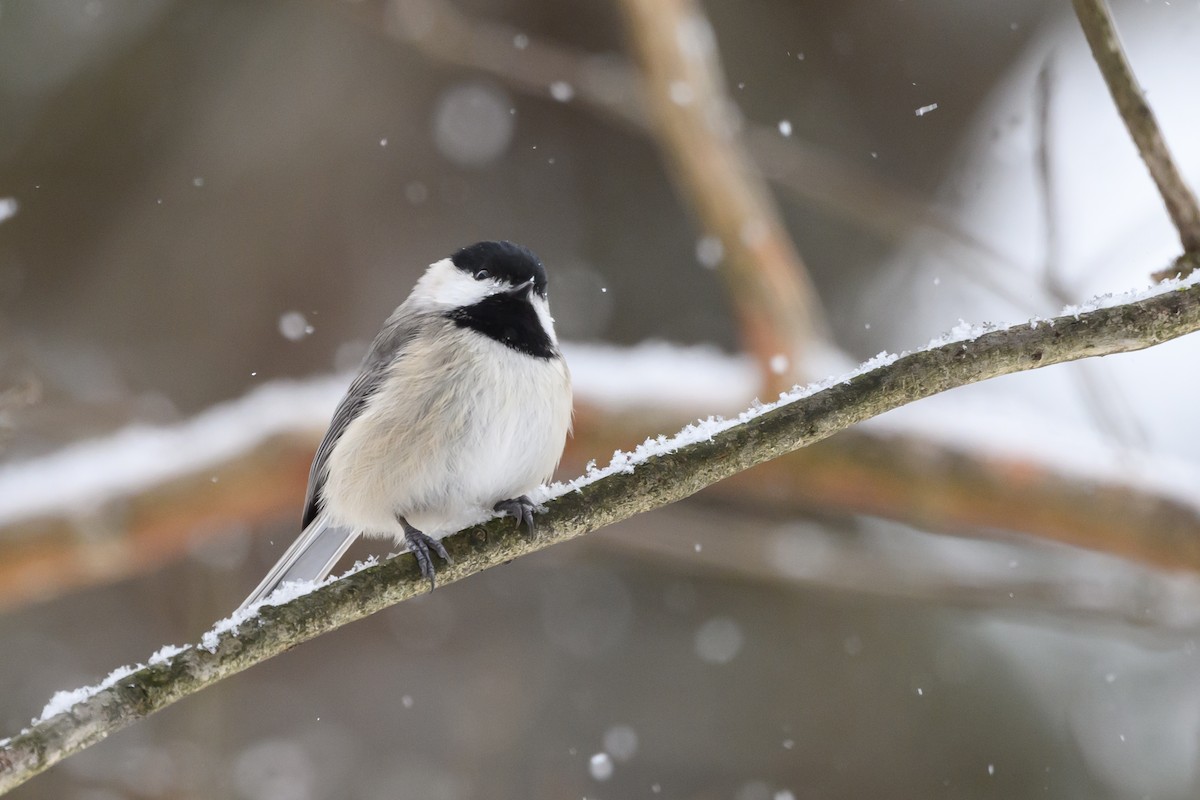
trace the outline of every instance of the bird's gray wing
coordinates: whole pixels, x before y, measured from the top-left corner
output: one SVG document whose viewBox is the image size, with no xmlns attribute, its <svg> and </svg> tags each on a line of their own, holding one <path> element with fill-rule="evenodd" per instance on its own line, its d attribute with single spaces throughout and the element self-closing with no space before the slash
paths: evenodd
<svg viewBox="0 0 1200 800">
<path fill-rule="evenodd" d="M 323 503 L 321 491 L 325 481 L 327 461 L 338 441 L 348 426 L 363 410 L 373 394 L 381 385 L 391 364 L 403 355 L 404 350 L 418 333 L 424 321 L 421 317 L 403 315 L 403 306 L 386 323 L 373 342 L 346 394 L 339 403 L 331 422 L 318 448 L 310 470 L 302 520 L 302 529 L 307 529 L 320 513 Z"/>
</svg>

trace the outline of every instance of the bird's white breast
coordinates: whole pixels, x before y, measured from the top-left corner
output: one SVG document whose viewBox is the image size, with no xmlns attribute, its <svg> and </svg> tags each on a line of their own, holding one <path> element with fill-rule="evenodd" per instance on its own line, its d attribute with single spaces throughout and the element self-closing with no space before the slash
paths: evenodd
<svg viewBox="0 0 1200 800">
<path fill-rule="evenodd" d="M 449 324 L 439 325 L 433 334 L 419 338 L 392 367 L 362 413 L 350 423 L 330 454 L 323 494 L 326 512 L 337 522 L 373 535 L 404 536 L 397 515 L 431 536 L 441 536 L 488 517 L 495 502 L 523 495 L 550 478 L 559 460 L 571 419 L 570 379 L 562 358 L 542 359 L 522 354 L 478 333 Z"/>
</svg>

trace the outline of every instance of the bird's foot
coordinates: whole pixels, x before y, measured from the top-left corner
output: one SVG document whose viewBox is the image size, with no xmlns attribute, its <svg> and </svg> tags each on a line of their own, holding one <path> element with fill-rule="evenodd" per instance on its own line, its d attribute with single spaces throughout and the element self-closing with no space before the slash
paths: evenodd
<svg viewBox="0 0 1200 800">
<path fill-rule="evenodd" d="M 439 556 L 448 564 L 454 563 L 443 544 L 438 540 L 406 524 L 404 538 L 408 549 L 415 557 L 422 576 L 429 580 L 431 592 L 436 586 L 436 572 L 431 555 L 431 551 Z"/>
<path fill-rule="evenodd" d="M 499 501 L 494 505 L 494 511 L 514 517 L 518 530 L 523 525 L 527 528 L 527 532 L 532 537 L 535 533 L 534 510 L 542 510 L 528 496 L 522 495 L 517 498 Z"/>
</svg>

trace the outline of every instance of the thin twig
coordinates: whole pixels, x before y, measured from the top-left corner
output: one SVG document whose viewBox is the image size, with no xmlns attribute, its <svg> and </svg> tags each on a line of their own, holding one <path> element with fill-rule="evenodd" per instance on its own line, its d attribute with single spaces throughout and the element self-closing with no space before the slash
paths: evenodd
<svg viewBox="0 0 1200 800">
<path fill-rule="evenodd" d="M 1035 96 L 1035 174 L 1042 205 L 1044 224 L 1044 238 L 1043 281 L 1047 294 L 1063 305 L 1072 301 L 1061 272 L 1062 251 L 1059 234 L 1060 222 L 1057 205 L 1058 199 L 1053 163 L 1052 142 L 1052 121 L 1054 74 L 1052 57 L 1047 57 L 1038 72 Z"/>
<path fill-rule="evenodd" d="M 632 461 L 619 470 L 553 499 L 539 519 L 539 536 L 535 539 L 516 533 L 509 521 L 493 520 L 477 535 L 456 535 L 445 541 L 455 562 L 438 573 L 445 584 L 686 497 L 707 486 L 902 405 L 957 387 L 1004 375 L 1089 357 L 1139 350 L 1200 329 L 1200 285 L 1166 291 L 1138 301 L 1032 324 L 1026 323 L 900 357 L 890 363 L 750 416 L 710 437 Z M 281 606 L 264 608 L 257 619 L 211 637 L 210 647 L 194 647 L 128 675 L 0 745 L 0 793 L 10 790 L 69 755 L 186 696 L 312 638 L 427 591 L 413 559 L 404 557 L 383 562 Z M 1165 536 L 1151 555 L 1161 566 L 1200 569 L 1200 539 Z"/>
<path fill-rule="evenodd" d="M 1137 82 L 1120 41 L 1107 0 L 1073 0 L 1074 8 L 1090 47 L 1120 114 L 1143 160 L 1147 166 L 1179 235 L 1185 254 L 1200 254 L 1200 207 L 1194 194 L 1183 178 L 1173 159 L 1154 114 Z M 1189 261 L 1177 262 L 1177 267 L 1154 275 L 1159 279 L 1178 273 L 1187 274 L 1192 268 Z"/>
</svg>

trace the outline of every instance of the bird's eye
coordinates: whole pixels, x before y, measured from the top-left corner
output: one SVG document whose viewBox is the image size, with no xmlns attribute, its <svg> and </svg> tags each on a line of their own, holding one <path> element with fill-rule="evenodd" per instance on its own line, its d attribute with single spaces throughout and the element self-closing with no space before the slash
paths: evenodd
<svg viewBox="0 0 1200 800">
<path fill-rule="evenodd" d="M 491 273 L 487 269 L 482 269 L 475 272 L 473 277 L 477 280 L 484 280 L 491 277 Z"/>
</svg>

